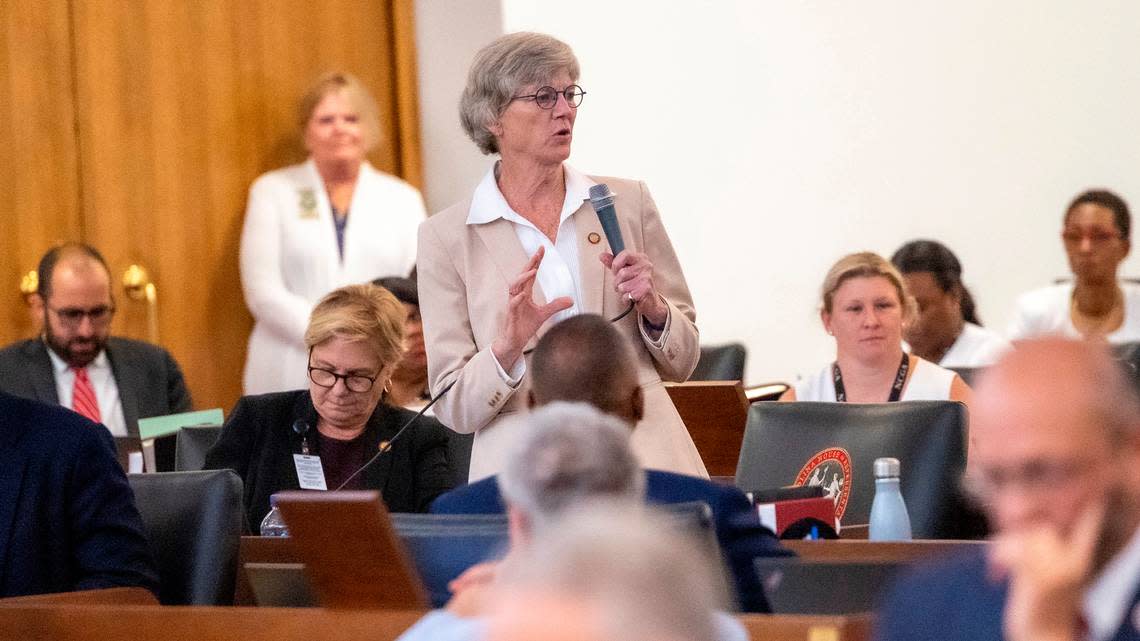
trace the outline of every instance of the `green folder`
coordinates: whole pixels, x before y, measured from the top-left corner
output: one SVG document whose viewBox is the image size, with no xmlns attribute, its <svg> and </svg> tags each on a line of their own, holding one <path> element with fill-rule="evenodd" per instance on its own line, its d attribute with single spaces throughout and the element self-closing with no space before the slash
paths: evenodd
<svg viewBox="0 0 1140 641">
<path fill-rule="evenodd" d="M 177 433 L 182 427 L 200 425 L 222 425 L 224 418 L 222 408 L 197 411 L 140 419 L 138 423 L 139 435 L 142 440 L 152 439 Z"/>
</svg>

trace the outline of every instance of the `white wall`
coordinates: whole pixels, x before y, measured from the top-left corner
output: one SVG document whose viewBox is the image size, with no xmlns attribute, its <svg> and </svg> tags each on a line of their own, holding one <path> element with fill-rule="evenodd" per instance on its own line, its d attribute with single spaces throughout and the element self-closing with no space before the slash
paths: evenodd
<svg viewBox="0 0 1140 641">
<path fill-rule="evenodd" d="M 503 33 L 502 18 L 499 0 L 416 0 L 414 5 L 416 26 L 417 62 L 421 117 L 421 139 L 425 177 L 424 196 L 429 213 L 439 211 L 469 195 L 492 161 L 480 153 L 463 132 L 458 119 L 458 101 L 474 54 L 484 45 Z"/>
<path fill-rule="evenodd" d="M 589 93 L 578 115 L 572 164 L 586 171 L 643 178 L 653 191 L 694 291 L 704 343 L 741 339 L 749 347 L 749 382 L 787 379 L 819 369 L 834 353 L 817 320 L 818 287 L 828 266 L 843 253 L 867 248 L 889 255 L 900 243 L 915 237 L 939 238 L 959 254 L 985 323 L 1004 329 L 1015 294 L 1068 273 L 1058 236 L 1063 208 L 1072 195 L 1091 185 L 1108 185 L 1140 208 L 1140 49 L 1134 30 L 1140 22 L 1140 3 L 1121 1 L 960 0 L 954 4 L 932 0 L 665 2 L 645 0 L 579 0 L 571 5 L 530 0 L 500 0 L 504 30 L 543 30 L 571 43 L 583 64 L 580 83 Z M 1140 276 L 1139 258 L 1131 257 L 1124 271 Z"/>
</svg>

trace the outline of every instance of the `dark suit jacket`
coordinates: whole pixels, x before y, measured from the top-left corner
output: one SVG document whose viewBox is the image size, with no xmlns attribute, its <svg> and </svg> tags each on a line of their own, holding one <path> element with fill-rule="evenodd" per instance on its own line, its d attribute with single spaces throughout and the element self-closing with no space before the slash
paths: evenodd
<svg viewBox="0 0 1140 641">
<path fill-rule="evenodd" d="M 138 436 L 138 419 L 189 411 L 192 407 L 190 396 L 178 365 L 166 350 L 148 343 L 124 338 L 110 337 L 106 350 L 118 388 L 126 425 L 130 435 Z M 47 346 L 41 338 L 35 338 L 18 342 L 0 350 L 0 391 L 50 404 L 59 404 L 53 370 Z"/>
<path fill-rule="evenodd" d="M 876 617 L 874 637 L 881 641 L 998 641 L 1003 640 L 1002 619 L 1007 589 L 1005 582 L 995 583 L 987 580 L 985 552 L 972 550 L 967 553 L 910 571 L 896 582 L 883 601 Z M 1111 640 L 1124 641 L 1140 639 L 1132 614 L 1140 595 L 1134 595 L 1131 607 L 1126 610 L 1123 622 Z M 1140 588 L 1140 576 L 1130 589 Z"/>
<path fill-rule="evenodd" d="M 319 440 L 316 436 L 317 414 L 307 389 L 287 392 L 248 396 L 240 399 L 226 422 L 219 440 L 206 455 L 205 469 L 234 469 L 244 480 L 244 502 L 250 531 L 257 532 L 261 521 L 270 509 L 269 497 L 278 491 L 300 489 L 293 456 L 302 452 L 302 437 L 291 428 L 299 418 L 312 427 L 308 439 L 311 454 L 319 455 Z M 381 491 L 389 512 L 426 512 L 431 500 L 452 487 L 452 477 L 447 452 L 448 431 L 434 419 L 422 416 L 392 445 L 392 449 L 363 472 L 364 486 Z M 416 413 L 379 403 L 364 431 L 369 439 L 368 451 L 376 452 L 381 440 L 389 440 Z"/>
<path fill-rule="evenodd" d="M 122 586 L 141 586 L 157 593 L 157 577 L 132 491 L 114 453 L 111 436 L 105 428 L 63 408 L 22 399 L 0 392 L 0 597 Z"/>
<path fill-rule="evenodd" d="M 756 557 L 791 556 L 791 552 L 781 546 L 772 531 L 762 525 L 750 502 L 740 490 L 696 477 L 657 470 L 646 470 L 646 498 L 649 503 L 668 504 L 702 501 L 712 509 L 718 542 L 735 580 L 737 595 L 741 609 L 748 612 L 768 612 L 770 609 L 752 562 Z M 431 504 L 430 512 L 444 514 L 488 514 L 503 513 L 506 509 L 495 477 L 490 477 L 456 489 L 442 495 Z"/>
</svg>

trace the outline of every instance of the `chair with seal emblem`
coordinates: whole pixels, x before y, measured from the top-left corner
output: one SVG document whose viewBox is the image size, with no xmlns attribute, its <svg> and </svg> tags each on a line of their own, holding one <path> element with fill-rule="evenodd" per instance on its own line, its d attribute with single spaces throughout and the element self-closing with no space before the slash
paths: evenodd
<svg viewBox="0 0 1140 641">
<path fill-rule="evenodd" d="M 959 480 L 966 466 L 967 408 L 956 401 L 910 401 L 878 404 L 857 404 L 820 402 L 760 403 L 751 405 L 735 479 L 736 485 L 745 492 L 794 485 L 820 485 L 836 502 L 836 513 L 845 527 L 867 524 L 874 495 L 873 461 L 880 457 L 896 457 L 902 464 L 901 488 L 915 538 L 958 538 L 976 535 L 976 524 L 962 498 Z"/>
</svg>

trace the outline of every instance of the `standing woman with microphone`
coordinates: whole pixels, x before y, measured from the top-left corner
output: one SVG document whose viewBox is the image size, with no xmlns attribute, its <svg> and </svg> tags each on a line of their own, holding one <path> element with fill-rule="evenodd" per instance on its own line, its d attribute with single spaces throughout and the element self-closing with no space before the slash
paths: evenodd
<svg viewBox="0 0 1140 641">
<path fill-rule="evenodd" d="M 694 306 L 679 263 L 646 185 L 637 181 L 589 176 L 568 165 L 576 114 L 586 92 L 578 85 L 579 64 L 568 44 L 538 33 L 515 33 L 498 38 L 476 55 L 460 102 L 462 127 L 484 153 L 500 155 L 470 197 L 432 217 L 420 227 L 418 257 L 421 310 L 428 353 L 429 382 L 434 396 L 453 381 L 456 386 L 436 404 L 436 417 L 458 433 L 474 433 L 470 480 L 498 473 L 520 426 L 509 417 L 526 406 L 527 354 L 548 325 L 579 313 L 597 313 L 611 319 L 634 344 L 646 407 L 645 417 L 633 431 L 632 444 L 642 466 L 707 477 L 707 472 L 688 433 L 662 385 L 662 380 L 685 381 L 697 364 L 699 349 Z M 606 183 L 612 191 L 625 250 L 610 255 L 603 228 L 588 202 L 591 188 Z"/>
</svg>

